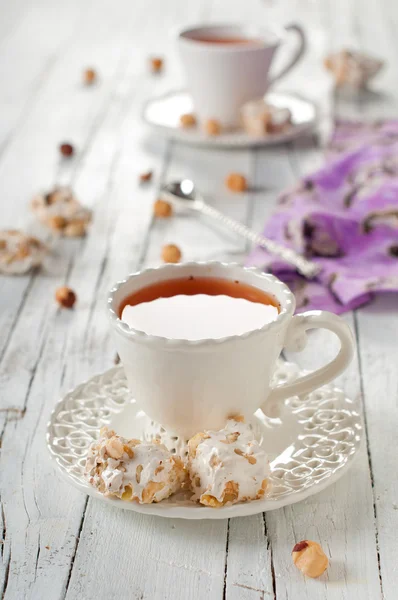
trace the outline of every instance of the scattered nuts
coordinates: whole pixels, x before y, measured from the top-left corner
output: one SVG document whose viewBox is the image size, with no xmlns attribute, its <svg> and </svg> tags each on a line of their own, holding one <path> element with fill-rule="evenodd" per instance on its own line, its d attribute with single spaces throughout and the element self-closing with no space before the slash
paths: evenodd
<svg viewBox="0 0 398 600">
<path fill-rule="evenodd" d="M 215 136 L 219 135 L 221 132 L 221 125 L 218 120 L 212 119 L 208 119 L 205 123 L 205 131 L 208 135 Z"/>
<path fill-rule="evenodd" d="M 63 307 L 68 309 L 73 307 L 77 299 L 76 295 L 73 290 L 65 286 L 62 286 L 56 290 L 55 298 L 58 303 Z"/>
<path fill-rule="evenodd" d="M 186 113 L 188 114 L 182 114 L 180 117 L 180 125 L 184 128 L 188 128 L 196 126 L 197 123 L 195 115 L 191 113 Z"/>
<path fill-rule="evenodd" d="M 151 71 L 154 73 L 158 73 L 163 69 L 163 65 L 164 63 L 163 58 L 159 57 L 153 57 L 150 59 L 150 63 Z"/>
<path fill-rule="evenodd" d="M 328 568 L 328 559 L 321 547 L 318 543 L 308 540 L 303 540 L 294 546 L 292 553 L 293 562 L 300 571 L 305 575 L 314 578 L 318 577 Z"/>
<path fill-rule="evenodd" d="M 149 171 L 141 173 L 139 176 L 139 181 L 142 183 L 151 181 L 153 175 L 153 171 L 149 170 Z"/>
<path fill-rule="evenodd" d="M 83 79 L 84 83 L 88 85 L 92 85 L 96 80 L 97 78 L 97 74 L 95 70 L 91 68 L 87 68 L 83 73 Z"/>
<path fill-rule="evenodd" d="M 225 181 L 225 185 L 230 191 L 237 192 L 242 192 L 246 191 L 248 186 L 246 178 L 241 174 L 236 173 L 232 173 L 227 176 Z"/>
<path fill-rule="evenodd" d="M 64 157 L 70 157 L 74 154 L 74 150 L 73 146 L 69 143 L 62 143 L 59 148 L 61 153 Z"/>
<path fill-rule="evenodd" d="M 162 258 L 164 262 L 169 263 L 177 263 L 181 260 L 182 254 L 180 250 L 176 245 L 172 244 L 168 244 L 163 247 L 162 252 Z"/>
<path fill-rule="evenodd" d="M 160 199 L 159 199 L 155 202 L 154 207 L 154 215 L 159 218 L 167 218 L 171 216 L 173 211 L 172 206 L 171 204 L 164 200 Z"/>
<path fill-rule="evenodd" d="M 0 233 L 0 273 L 4 273 L 10 275 L 15 275 L 25 273 L 36 267 L 40 266 L 47 252 L 46 246 L 38 239 L 25 234 L 21 231 L 11 230 L 2 230 Z"/>
</svg>

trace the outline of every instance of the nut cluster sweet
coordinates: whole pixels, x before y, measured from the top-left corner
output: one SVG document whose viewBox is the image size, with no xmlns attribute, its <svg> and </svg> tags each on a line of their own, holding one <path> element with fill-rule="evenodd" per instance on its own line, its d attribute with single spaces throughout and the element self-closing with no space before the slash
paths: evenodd
<svg viewBox="0 0 398 600">
<path fill-rule="evenodd" d="M 332 73 L 337 87 L 342 87 L 347 86 L 358 89 L 367 87 L 368 83 L 373 79 L 382 68 L 384 63 L 380 60 L 360 52 L 344 49 L 325 58 L 324 62 L 325 68 Z"/>
<path fill-rule="evenodd" d="M 172 455 L 164 445 L 152 442 L 143 442 L 137 439 L 127 439 L 115 434 L 115 432 L 105 427 L 100 430 L 100 438 L 91 445 L 86 461 L 85 470 L 85 475 L 90 484 L 97 488 L 99 492 L 107 496 L 114 496 L 126 501 L 135 501 L 141 504 L 147 504 L 164 500 L 181 488 L 186 479 L 186 471 L 180 458 Z"/>
<path fill-rule="evenodd" d="M 9 275 L 16 275 L 26 273 L 32 269 L 40 266 L 47 252 L 47 247 L 38 238 L 25 234 L 18 230 L 5 230 L 0 232 L 0 272 Z"/>
<path fill-rule="evenodd" d="M 31 205 L 33 211 L 41 222 L 57 233 L 69 237 L 80 237 L 85 235 L 88 226 L 91 219 L 91 211 L 81 205 L 70 189 L 65 187 L 56 187 L 48 193 L 37 195 L 32 201 Z"/>
<path fill-rule="evenodd" d="M 241 109 L 241 114 L 242 124 L 244 129 L 248 135 L 256 137 L 262 137 L 271 134 L 278 134 L 286 132 L 292 125 L 291 121 L 292 117 L 290 110 L 287 108 L 274 106 L 265 102 L 263 99 L 246 102 Z"/>
<path fill-rule="evenodd" d="M 228 503 L 245 502 L 263 497 L 268 487 L 268 479 L 270 472 L 268 460 L 266 455 L 255 438 L 250 426 L 239 420 L 232 419 L 227 422 L 226 427 L 219 431 L 208 431 L 200 432 L 188 441 L 189 455 L 187 468 L 190 476 L 193 495 L 192 499 L 212 508 L 219 508 Z"/>
<path fill-rule="evenodd" d="M 329 562 L 327 557 L 319 544 L 313 541 L 307 540 L 303 540 L 295 545 L 292 552 L 292 559 L 297 568 L 305 575 L 312 578 L 316 578 L 322 575 L 328 566 Z"/>
</svg>

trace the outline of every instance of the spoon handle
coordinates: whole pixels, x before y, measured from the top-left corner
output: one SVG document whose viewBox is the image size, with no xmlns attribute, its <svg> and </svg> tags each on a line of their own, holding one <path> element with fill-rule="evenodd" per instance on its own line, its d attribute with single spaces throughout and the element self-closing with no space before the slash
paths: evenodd
<svg viewBox="0 0 398 600">
<path fill-rule="evenodd" d="M 203 202 L 200 207 L 201 212 L 217 220 L 225 225 L 235 232 L 253 243 L 262 247 L 272 254 L 279 257 L 285 262 L 292 264 L 303 276 L 310 279 L 315 277 L 319 274 L 321 267 L 315 263 L 306 259 L 293 250 L 282 245 L 253 231 L 243 224 L 226 215 L 209 205 Z"/>
</svg>

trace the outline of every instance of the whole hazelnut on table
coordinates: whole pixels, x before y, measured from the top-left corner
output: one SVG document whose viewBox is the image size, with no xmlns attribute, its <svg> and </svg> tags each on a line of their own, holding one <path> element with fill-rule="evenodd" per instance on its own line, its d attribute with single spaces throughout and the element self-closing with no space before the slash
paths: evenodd
<svg viewBox="0 0 398 600">
<path fill-rule="evenodd" d="M 237 192 L 242 192 L 246 191 L 248 186 L 246 178 L 242 174 L 236 173 L 230 173 L 227 177 L 225 182 L 226 186 L 230 191 Z"/>
<path fill-rule="evenodd" d="M 154 73 L 159 73 L 163 68 L 164 60 L 160 57 L 151 57 L 150 59 L 150 63 L 151 71 Z"/>
<path fill-rule="evenodd" d="M 89 85 L 93 84 L 96 80 L 97 79 L 97 75 L 95 70 L 91 68 L 88 68 L 84 71 L 83 76 L 83 80 L 85 84 Z"/>
<path fill-rule="evenodd" d="M 70 288 L 66 286 L 62 286 L 56 290 L 55 298 L 59 305 L 65 308 L 69 309 L 73 307 L 75 303 L 77 298 L 75 292 Z"/>
<path fill-rule="evenodd" d="M 148 182 L 151 181 L 153 175 L 153 171 L 151 170 L 147 170 L 149 171 L 144 172 L 139 175 L 139 179 L 140 183 Z"/>
<path fill-rule="evenodd" d="M 180 125 L 184 128 L 188 128 L 196 126 L 197 121 L 195 115 L 191 113 L 185 113 L 187 114 L 182 114 L 180 117 Z"/>
<path fill-rule="evenodd" d="M 177 263 L 181 260 L 182 254 L 180 250 L 176 245 L 172 244 L 168 244 L 163 247 L 162 252 L 162 258 L 164 262 L 169 263 Z"/>
<path fill-rule="evenodd" d="M 221 132 L 221 126 L 220 122 L 214 119 L 208 119 L 205 123 L 205 131 L 208 135 L 213 136 L 219 135 Z"/>
<path fill-rule="evenodd" d="M 313 541 L 307 540 L 303 540 L 294 546 L 292 553 L 293 562 L 300 571 L 305 575 L 312 578 L 316 578 L 323 574 L 323 572 L 328 568 L 328 559 L 319 544 Z"/>
<path fill-rule="evenodd" d="M 158 199 L 154 204 L 154 213 L 155 217 L 162 218 L 167 218 L 171 216 L 173 211 L 172 206 L 171 204 L 164 200 L 160 199 Z"/>
<path fill-rule="evenodd" d="M 73 146 L 69 143 L 62 143 L 59 147 L 60 153 L 65 157 L 70 157 L 74 154 L 74 150 Z"/>
</svg>

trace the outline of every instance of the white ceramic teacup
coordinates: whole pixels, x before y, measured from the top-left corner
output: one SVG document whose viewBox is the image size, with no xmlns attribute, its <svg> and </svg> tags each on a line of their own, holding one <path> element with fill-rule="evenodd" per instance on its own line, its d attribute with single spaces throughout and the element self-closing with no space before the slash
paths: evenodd
<svg viewBox="0 0 398 600">
<path fill-rule="evenodd" d="M 241 107 L 245 102 L 262 97 L 271 84 L 282 77 L 298 62 L 305 50 L 305 36 L 300 26 L 292 23 L 281 30 L 274 27 L 259 27 L 239 25 L 216 25 L 202 26 L 185 29 L 178 36 L 179 53 L 183 66 L 187 87 L 193 99 L 195 112 L 201 119 L 216 119 L 225 127 L 233 127 L 239 125 Z M 288 33 L 294 31 L 299 35 L 299 45 L 286 66 L 277 74 L 270 76 L 270 68 L 277 50 L 285 41 Z M 256 43 L 238 44 L 218 44 L 198 41 L 202 38 L 234 38 L 256 40 Z"/>
<path fill-rule="evenodd" d="M 274 276 L 252 268 L 245 268 L 235 264 L 210 262 L 167 265 L 132 274 L 127 279 L 116 284 L 109 294 L 108 309 L 117 350 L 123 364 L 130 389 L 143 411 L 154 420 L 179 435 L 190 436 L 201 430 L 222 428 L 228 416 L 239 414 L 249 417 L 260 407 L 267 413 L 271 406 L 291 396 L 307 393 L 332 380 L 348 366 L 354 354 L 354 343 L 351 331 L 342 319 L 326 311 L 311 311 L 294 316 L 295 299 L 288 287 Z M 119 307 L 126 297 L 139 289 L 163 280 L 192 276 L 237 280 L 258 288 L 276 298 L 280 305 L 280 312 L 276 320 L 257 330 L 221 339 L 211 339 L 196 341 L 169 339 L 153 336 L 131 329 L 118 318 Z M 302 351 L 306 344 L 306 330 L 324 327 L 338 335 L 341 346 L 338 355 L 327 365 L 289 384 L 271 388 L 271 380 L 277 359 L 284 347 L 294 351 Z"/>
</svg>

